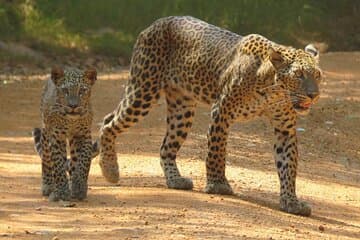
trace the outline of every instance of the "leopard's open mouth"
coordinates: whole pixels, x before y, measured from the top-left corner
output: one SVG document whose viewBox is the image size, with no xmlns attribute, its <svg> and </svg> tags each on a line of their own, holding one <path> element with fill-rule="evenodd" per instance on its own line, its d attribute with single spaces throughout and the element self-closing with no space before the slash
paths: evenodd
<svg viewBox="0 0 360 240">
<path fill-rule="evenodd" d="M 296 112 L 302 115 L 304 115 L 308 114 L 313 104 L 312 102 L 296 102 L 298 103 L 294 103 L 294 106 L 293 104 L 295 111 L 296 109 Z"/>
</svg>

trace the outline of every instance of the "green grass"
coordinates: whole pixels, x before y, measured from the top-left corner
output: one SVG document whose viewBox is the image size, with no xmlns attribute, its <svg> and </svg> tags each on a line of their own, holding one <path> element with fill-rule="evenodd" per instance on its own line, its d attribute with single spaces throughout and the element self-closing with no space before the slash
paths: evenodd
<svg viewBox="0 0 360 240">
<path fill-rule="evenodd" d="M 83 54 L 98 54 L 110 56 L 121 56 L 128 59 L 131 54 L 133 44 L 139 32 L 145 28 L 158 18 L 171 15 L 190 15 L 241 34 L 259 33 L 277 42 L 302 48 L 305 42 L 315 41 L 328 43 L 330 50 L 360 50 L 360 1 L 352 0 L 320 0 L 316 1 L 302 0 L 189 0 L 107 0 L 100 1 L 92 0 L 18 0 L 12 1 L 0 0 L 0 33 L 4 41 L 17 41 L 49 54 L 66 54 L 70 53 Z"/>
</svg>

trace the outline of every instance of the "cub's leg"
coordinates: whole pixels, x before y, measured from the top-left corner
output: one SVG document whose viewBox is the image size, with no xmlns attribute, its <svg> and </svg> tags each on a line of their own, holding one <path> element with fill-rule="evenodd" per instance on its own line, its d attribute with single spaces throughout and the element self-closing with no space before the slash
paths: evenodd
<svg viewBox="0 0 360 240">
<path fill-rule="evenodd" d="M 115 143 L 116 137 L 141 120 L 145 116 L 147 115 L 152 106 L 160 98 L 160 87 L 158 81 L 150 77 L 145 80 L 136 77 L 132 77 L 129 81 L 124 99 L 120 102 L 116 110 L 105 117 L 103 123 L 100 133 L 100 146 L 99 163 L 104 177 L 110 182 L 116 183 L 119 179 L 119 172 L 115 147 Z"/>
<path fill-rule="evenodd" d="M 167 131 L 160 149 L 160 153 L 161 165 L 165 175 L 168 188 L 181 189 L 193 189 L 193 184 L 191 179 L 181 177 L 180 173 L 177 167 L 176 160 L 177 153 L 185 140 L 191 128 L 194 114 L 195 102 L 188 97 L 181 94 L 181 90 L 175 89 L 165 89 L 167 105 Z"/>
<path fill-rule="evenodd" d="M 49 199 L 51 201 L 66 200 L 70 200 L 70 192 L 68 184 L 68 180 L 66 174 L 66 142 L 65 135 L 56 130 L 51 133 L 50 139 L 51 149 L 51 158 L 53 169 L 52 174 L 53 172 L 54 186 L 54 191 L 50 194 Z"/>
<path fill-rule="evenodd" d="M 229 195 L 234 194 L 225 176 L 225 164 L 226 150 L 227 140 L 229 132 L 230 122 L 229 123 L 230 118 L 229 117 L 222 108 L 222 104 L 217 103 L 213 106 L 211 114 L 211 121 L 208 132 L 208 155 L 206 159 L 207 183 L 205 190 L 206 193 L 215 194 L 220 194 Z"/>
<path fill-rule="evenodd" d="M 52 191 L 53 191 L 54 187 L 52 172 L 53 165 L 51 159 L 51 155 L 49 143 L 49 135 L 46 129 L 34 128 L 33 133 L 34 140 L 35 144 L 35 148 L 39 155 L 41 159 L 42 163 L 41 162 L 42 170 L 42 183 L 41 187 L 42 195 L 45 196 L 49 196 Z"/>
<path fill-rule="evenodd" d="M 77 136 L 72 137 L 69 142 L 70 148 L 70 154 L 71 158 L 69 171 L 70 179 L 71 196 L 76 199 L 81 200 L 85 199 L 87 195 L 87 190 L 88 186 L 87 182 L 93 153 L 93 148 L 91 138 L 91 133 L 89 129 L 85 134 Z"/>
<path fill-rule="evenodd" d="M 311 215 L 311 207 L 305 202 L 298 200 L 295 189 L 298 157 L 296 129 L 296 113 L 292 113 L 291 110 L 286 111 L 282 110 L 282 111 L 277 112 L 277 116 L 270 119 L 275 130 L 274 156 L 280 182 L 280 208 L 281 210 L 289 213 L 307 216 Z M 286 115 L 278 116 L 282 112 L 286 112 Z"/>
</svg>

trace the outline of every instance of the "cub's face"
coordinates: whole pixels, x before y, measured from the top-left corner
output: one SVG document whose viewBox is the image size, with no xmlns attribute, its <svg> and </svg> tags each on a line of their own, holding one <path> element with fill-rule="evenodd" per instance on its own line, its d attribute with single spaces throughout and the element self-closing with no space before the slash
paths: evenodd
<svg viewBox="0 0 360 240">
<path fill-rule="evenodd" d="M 95 69 L 89 69 L 85 71 L 81 71 L 77 69 L 64 69 L 57 67 L 52 69 L 51 75 L 51 79 L 56 87 L 56 104 L 67 117 L 76 118 L 81 116 L 87 113 L 90 107 L 90 103 L 91 89 L 95 82 L 97 77 L 97 73 Z"/>
<path fill-rule="evenodd" d="M 294 108 L 299 114 L 307 114 L 314 103 L 318 100 L 320 92 L 319 91 L 319 85 L 322 79 L 322 72 L 318 65 L 318 52 L 312 45 L 308 45 L 305 50 L 289 48 L 285 48 L 283 51 L 270 50 L 270 60 L 275 68 L 277 81 L 282 83 L 288 92 Z"/>
</svg>

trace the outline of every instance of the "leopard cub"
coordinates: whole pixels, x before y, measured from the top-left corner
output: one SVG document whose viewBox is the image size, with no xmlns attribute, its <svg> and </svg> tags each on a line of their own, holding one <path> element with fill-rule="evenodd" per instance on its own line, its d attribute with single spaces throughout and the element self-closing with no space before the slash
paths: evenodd
<svg viewBox="0 0 360 240">
<path fill-rule="evenodd" d="M 71 68 L 65 69 L 58 67 L 54 67 L 51 72 L 51 77 L 45 85 L 42 96 L 40 108 L 42 123 L 42 128 L 35 128 L 33 132 L 35 147 L 42 161 L 42 196 L 49 196 L 49 201 L 68 200 L 71 198 L 81 200 L 87 197 L 87 182 L 92 158 L 96 154 L 96 144 L 93 146 L 91 138 L 91 127 L 93 115 L 90 100 L 91 94 L 91 90 L 97 78 L 97 73 L 95 69 L 90 69 L 83 71 Z M 67 142 L 70 150 L 70 159 L 67 161 Z"/>
</svg>

